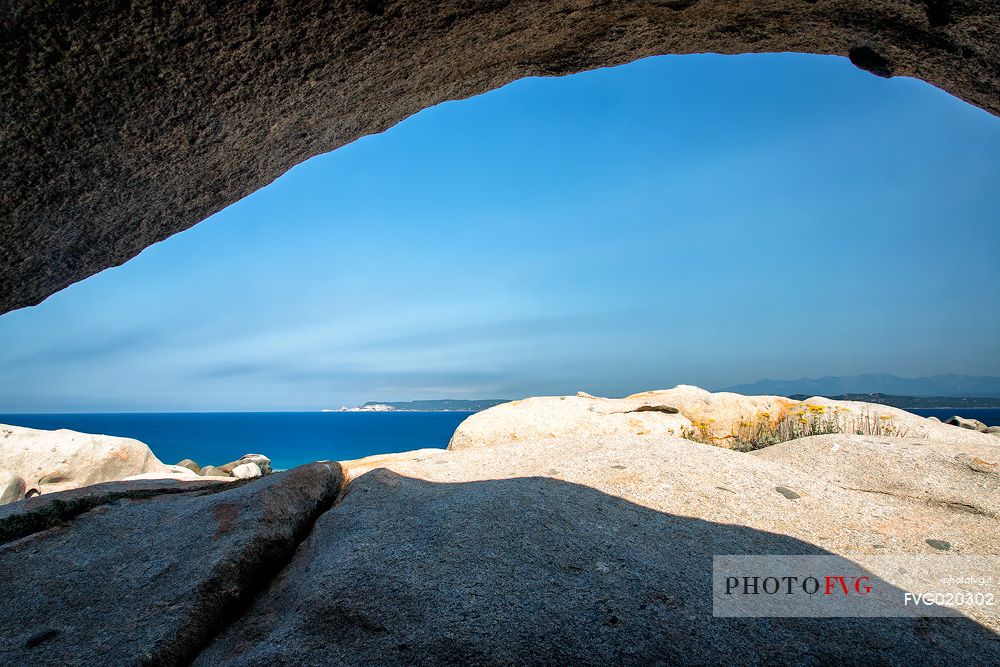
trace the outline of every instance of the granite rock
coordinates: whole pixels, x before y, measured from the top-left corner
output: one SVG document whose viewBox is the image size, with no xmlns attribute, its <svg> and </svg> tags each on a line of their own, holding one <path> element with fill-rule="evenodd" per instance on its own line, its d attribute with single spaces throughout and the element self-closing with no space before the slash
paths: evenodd
<svg viewBox="0 0 1000 667">
<path fill-rule="evenodd" d="M 965 418 L 955 415 L 944 422 L 945 424 L 979 432 L 987 432 L 988 428 L 984 423 L 975 419 Z"/>
<path fill-rule="evenodd" d="M 196 462 L 191 459 L 184 459 L 179 462 L 175 465 L 186 468 L 196 473 L 200 473 L 201 467 Z"/>
<path fill-rule="evenodd" d="M 24 479 L 17 475 L 5 470 L 0 469 L 0 505 L 4 505 L 10 503 L 23 499 L 26 491 L 26 485 Z"/>
<path fill-rule="evenodd" d="M 186 663 L 282 568 L 319 513 L 328 508 L 341 488 L 342 476 L 336 463 L 318 463 L 237 485 L 195 482 L 187 489 L 162 481 L 159 488 L 181 490 L 173 493 L 127 491 L 115 494 L 99 494 L 63 515 L 51 516 L 54 510 L 66 510 L 67 500 L 43 497 L 27 515 L 16 506 L 4 525 L 21 528 L 0 546 L 0 572 L 18 572 L 17 577 L 5 577 L 5 613 L 0 614 L 0 654 L 11 663 L 77 665 L 169 665 Z"/>
<path fill-rule="evenodd" d="M 189 472 L 184 468 L 165 465 L 157 459 L 147 445 L 134 439 L 82 433 L 64 429 L 52 431 L 0 424 L 0 460 L 5 468 L 24 479 L 29 489 L 36 489 L 44 494 L 149 473 L 168 475 Z"/>
<path fill-rule="evenodd" d="M 339 504 L 319 518 L 311 534 L 267 591 L 196 658 L 195 665 L 316 664 L 800 664 L 813 660 L 818 645 L 829 664 L 895 664 L 960 661 L 986 665 L 1000 657 L 995 618 L 720 619 L 712 616 L 711 574 L 713 554 L 831 554 L 938 553 L 938 543 L 959 554 L 995 553 L 999 545 L 995 518 L 954 505 L 851 488 L 811 469 L 820 448 L 802 460 L 777 461 L 668 437 L 655 440 L 632 437 L 547 438 L 392 459 L 354 479 Z M 927 463 L 948 459 L 950 450 Z"/>
<path fill-rule="evenodd" d="M 458 426 L 449 443 L 449 449 L 454 450 L 550 438 L 588 438 L 632 435 L 647 439 L 677 436 L 692 428 L 691 420 L 676 411 L 657 410 L 641 401 L 577 396 L 534 397 L 501 404 L 470 416 Z"/>
<path fill-rule="evenodd" d="M 0 89 L 12 92 L 2 98 L 3 130 L 0 135 L 0 313 L 33 304 L 72 283 L 137 255 L 143 248 L 187 228 L 267 184 L 299 162 L 386 129 L 422 109 L 444 101 L 471 97 L 523 77 L 562 75 L 662 54 L 797 52 L 840 55 L 877 76 L 916 76 L 994 114 L 1000 113 L 1000 7 L 992 0 L 851 0 L 795 1 L 692 0 L 468 2 L 464 0 L 322 2 L 318 0 L 169 3 L 8 0 L 0 4 Z"/>
<path fill-rule="evenodd" d="M 232 478 L 239 479 L 249 479 L 261 477 L 262 473 L 260 468 L 256 463 L 250 462 L 243 463 L 233 468 L 230 474 Z"/>
</svg>

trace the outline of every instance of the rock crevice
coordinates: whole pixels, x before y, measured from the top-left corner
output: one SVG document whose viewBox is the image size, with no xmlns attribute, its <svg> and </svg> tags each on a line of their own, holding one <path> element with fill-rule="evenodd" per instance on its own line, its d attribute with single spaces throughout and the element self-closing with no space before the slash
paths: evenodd
<svg viewBox="0 0 1000 667">
<path fill-rule="evenodd" d="M 101 497 L 106 501 L 77 514 L 68 522 L 59 522 L 0 545 L 0 571 L 22 573 L 5 581 L 5 614 L 0 615 L 0 654 L 35 664 L 134 664 L 171 665 L 188 663 L 223 628 L 232 622 L 286 565 L 319 516 L 330 508 L 344 481 L 337 463 L 316 463 L 241 484 L 218 483 L 219 492 L 165 493 L 147 489 L 153 496 L 121 494 Z"/>
</svg>

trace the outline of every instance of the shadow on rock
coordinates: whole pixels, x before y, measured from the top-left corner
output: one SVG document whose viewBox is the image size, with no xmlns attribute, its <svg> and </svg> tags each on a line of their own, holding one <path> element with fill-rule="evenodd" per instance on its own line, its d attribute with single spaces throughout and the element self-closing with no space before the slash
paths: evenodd
<svg viewBox="0 0 1000 667">
<path fill-rule="evenodd" d="M 539 477 L 460 483 L 431 483 L 378 469 L 356 479 L 338 506 L 322 516 L 289 565 L 241 619 L 229 627 L 199 657 L 196 664 L 669 664 L 854 663 L 891 664 L 961 661 L 965 664 L 998 664 L 1000 643 L 993 632 L 968 618 L 760 619 L 712 617 L 712 555 L 717 554 L 829 554 L 817 546 L 786 536 L 657 512 L 585 486 Z"/>
<path fill-rule="evenodd" d="M 330 506 L 341 488 L 342 474 L 338 464 L 315 463 L 237 486 L 201 484 L 185 487 L 147 482 L 118 483 L 48 495 L 4 508 L 0 529 L 11 540 L 0 546 L 0 576 L 3 582 L 3 611 L 0 616 L 0 664 L 47 665 L 169 665 L 186 663 L 250 602 L 287 563 L 319 514 Z"/>
</svg>

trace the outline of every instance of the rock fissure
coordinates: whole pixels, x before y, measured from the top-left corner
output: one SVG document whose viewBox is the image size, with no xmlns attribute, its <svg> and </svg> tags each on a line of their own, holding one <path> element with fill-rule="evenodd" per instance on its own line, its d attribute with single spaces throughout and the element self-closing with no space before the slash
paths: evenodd
<svg viewBox="0 0 1000 667">
<path fill-rule="evenodd" d="M 319 517 L 331 508 L 345 480 L 339 465 L 325 461 L 241 483 L 217 482 L 213 488 L 191 493 L 143 493 L 139 502 L 85 501 L 63 530 L 41 530 L 0 545 L 0 570 L 11 570 L 28 561 L 23 575 L 9 580 L 7 593 L 20 603 L 0 619 L 0 651 L 23 656 L 29 662 L 45 664 L 86 664 L 101 663 L 168 665 L 187 664 L 244 612 L 284 569 Z M 96 618 L 92 609 L 103 610 Z"/>
<path fill-rule="evenodd" d="M 666 414 L 679 414 L 679 410 L 674 407 L 662 405 L 644 405 L 635 409 L 626 411 L 624 412 L 627 413 L 656 412 Z"/>
<path fill-rule="evenodd" d="M 997 514 L 973 505 L 957 501 L 954 501 L 924 497 L 894 491 L 866 488 L 861 488 L 837 485 L 843 490 L 864 493 L 884 495 L 924 504 L 952 509 L 991 518 L 1000 518 Z"/>
<path fill-rule="evenodd" d="M 317 506 L 315 511 L 308 514 L 299 530 L 293 534 L 291 549 L 272 549 L 266 557 L 253 586 L 241 588 L 237 599 L 219 615 L 214 626 L 206 633 L 203 628 L 193 627 L 186 629 L 179 634 L 200 634 L 200 641 L 192 645 L 190 653 L 180 664 L 189 664 L 195 661 L 203 650 L 235 623 L 239 622 L 256 601 L 265 594 L 291 563 L 301 545 L 310 537 L 318 520 L 327 512 L 337 506 L 343 497 L 344 491 L 350 483 L 341 476 L 338 492 L 328 502 L 324 502 Z M 192 625 L 197 621 L 193 618 Z"/>
</svg>

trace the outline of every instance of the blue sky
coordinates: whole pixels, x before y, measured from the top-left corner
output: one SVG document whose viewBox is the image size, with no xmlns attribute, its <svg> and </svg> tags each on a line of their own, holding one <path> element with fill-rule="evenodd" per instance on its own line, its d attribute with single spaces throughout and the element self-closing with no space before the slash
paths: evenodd
<svg viewBox="0 0 1000 667">
<path fill-rule="evenodd" d="M 300 165 L 266 188 L 120 266 L 70 287 L 38 306 L 0 316 L 0 412 L 316 409 L 372 400 L 450 397 L 513 397 L 584 390 L 610 396 L 685 382 L 716 388 L 756 379 L 882 372 L 911 376 L 945 373 L 1000 375 L 1000 120 L 919 81 L 874 78 L 841 58 L 780 54 L 749 56 L 670 56 L 557 79 L 527 79 L 469 100 L 438 105 L 391 129 Z"/>
</svg>

